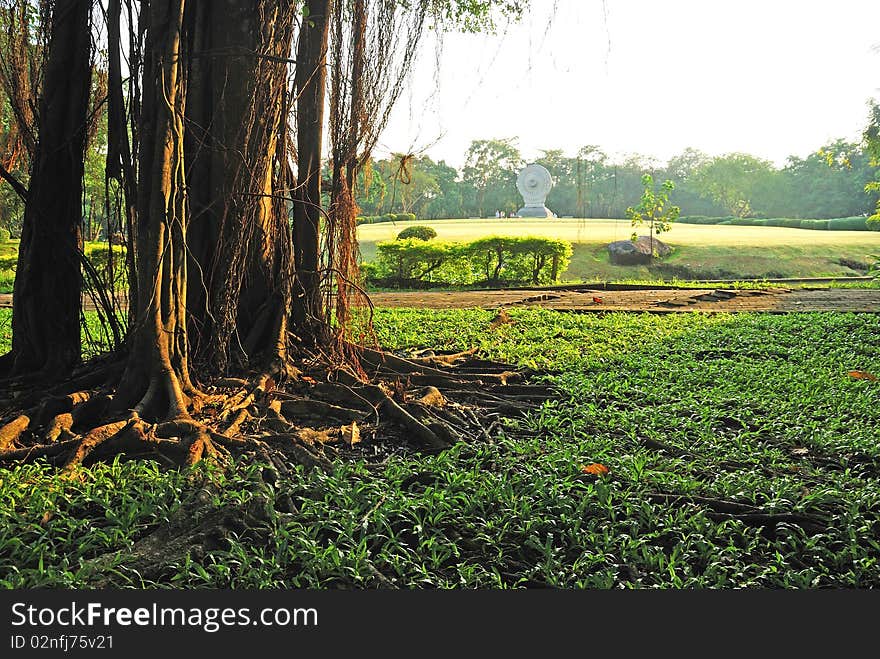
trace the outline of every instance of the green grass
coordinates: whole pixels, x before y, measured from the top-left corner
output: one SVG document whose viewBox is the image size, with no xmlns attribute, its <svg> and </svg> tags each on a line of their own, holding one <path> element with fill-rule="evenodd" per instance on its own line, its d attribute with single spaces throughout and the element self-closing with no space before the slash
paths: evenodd
<svg viewBox="0 0 880 659">
<path fill-rule="evenodd" d="M 6 268 L 0 268 L 0 293 L 12 293 L 14 278 L 14 270 Z M 17 256 L 19 240 L 11 240 L 6 242 L 0 243 L 0 259 L 4 260 L 13 257 Z"/>
<path fill-rule="evenodd" d="M 490 331 L 491 311 L 378 310 L 375 324 L 381 343 L 394 349 L 480 347 L 490 356 L 549 371 L 560 396 L 493 443 L 462 443 L 438 456 L 394 455 L 377 468 L 361 462 L 336 462 L 332 473 L 298 471 L 293 479 L 270 485 L 257 465 L 220 474 L 201 469 L 191 478 L 144 464 L 118 464 L 85 470 L 80 481 L 61 481 L 43 465 L 0 471 L 0 587 L 87 586 L 95 573 L 94 557 L 117 550 L 105 573 L 120 587 L 355 588 L 391 584 L 402 587 L 489 588 L 548 586 L 601 588 L 880 587 L 880 383 L 849 378 L 850 368 L 880 373 L 880 317 L 850 314 L 742 315 L 579 315 L 527 309 L 509 311 L 515 323 Z M 144 580 L 127 558 L 131 544 L 171 515 L 180 500 L 190 500 L 207 478 L 226 491 L 209 505 L 229 510 L 260 509 L 260 523 L 208 555 L 170 558 L 160 580 Z M 791 512 L 817 519 L 820 526 L 806 531 L 788 520 L 764 528 L 735 519 L 717 519 L 697 496 L 753 504 L 768 512 Z M 594 462 L 609 466 L 610 477 L 582 475 L 580 466 Z M 688 495 L 691 499 L 664 500 L 660 495 Z"/>
<path fill-rule="evenodd" d="M 840 264 L 840 260 L 868 264 L 868 255 L 880 251 L 880 232 L 822 231 L 773 227 L 674 224 L 672 231 L 659 237 L 676 250 L 651 268 L 644 266 L 615 266 L 608 261 L 607 244 L 611 241 L 628 239 L 633 230 L 627 220 L 564 219 L 540 220 L 533 219 L 485 220 L 457 220 L 417 221 L 435 229 L 441 241 L 469 241 L 489 235 L 534 235 L 565 239 L 573 242 L 574 252 L 568 271 L 561 276 L 564 281 L 615 281 L 625 279 L 663 280 L 680 279 L 727 279 L 850 276 L 862 275 L 866 272 Z M 358 235 L 362 256 L 366 262 L 375 259 L 377 242 L 392 239 L 410 223 L 385 223 L 358 226 Z"/>
</svg>

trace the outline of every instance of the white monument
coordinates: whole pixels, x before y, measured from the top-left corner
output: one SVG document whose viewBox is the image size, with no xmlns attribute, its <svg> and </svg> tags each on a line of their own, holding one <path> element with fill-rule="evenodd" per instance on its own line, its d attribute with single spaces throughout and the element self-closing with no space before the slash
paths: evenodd
<svg viewBox="0 0 880 659">
<path fill-rule="evenodd" d="M 517 212 L 518 217 L 554 217 L 553 213 L 545 205 L 546 198 L 553 185 L 550 173 L 546 168 L 538 164 L 529 164 L 518 174 L 516 186 L 524 201 L 524 207 Z"/>
</svg>

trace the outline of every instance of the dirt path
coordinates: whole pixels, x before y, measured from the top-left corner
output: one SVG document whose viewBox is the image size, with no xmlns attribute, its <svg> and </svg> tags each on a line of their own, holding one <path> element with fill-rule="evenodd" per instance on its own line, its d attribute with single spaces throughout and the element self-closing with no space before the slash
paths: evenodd
<svg viewBox="0 0 880 659">
<path fill-rule="evenodd" d="M 442 309 L 463 308 L 481 308 L 494 309 L 502 307 L 532 306 L 573 312 L 604 312 L 613 311 L 636 312 L 763 312 L 778 313 L 830 311 L 873 313 L 880 313 L 880 289 L 846 289 L 822 288 L 739 290 L 720 288 L 690 289 L 659 289 L 604 291 L 586 288 L 573 290 L 541 290 L 535 289 L 484 291 L 422 292 L 384 292 L 371 294 L 371 300 L 376 307 L 400 307 Z M 12 306 L 12 294 L 0 294 L 0 308 Z"/>
<path fill-rule="evenodd" d="M 811 311 L 834 311 L 872 313 L 880 313 L 880 289 L 836 289 L 826 288 L 737 290 L 721 288 L 691 289 L 658 289 L 615 291 L 593 290 L 586 288 L 575 290 L 517 290 L 438 292 L 388 292 L 371 294 L 371 299 L 376 307 L 457 308 L 489 308 L 531 306 L 575 312 L 601 312 L 614 311 L 637 312 L 760 312 L 783 313 Z"/>
</svg>

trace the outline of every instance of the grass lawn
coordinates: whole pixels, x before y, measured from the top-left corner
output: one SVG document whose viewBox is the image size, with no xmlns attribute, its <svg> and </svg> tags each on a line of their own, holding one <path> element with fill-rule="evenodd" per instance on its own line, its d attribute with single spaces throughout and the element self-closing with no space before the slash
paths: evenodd
<svg viewBox="0 0 880 659">
<path fill-rule="evenodd" d="M 81 479 L 61 480 L 41 464 L 0 471 L 0 587 L 86 587 L 100 576 L 121 587 L 356 588 L 390 585 L 408 588 L 493 588 L 546 586 L 603 588 L 880 587 L 880 383 L 848 377 L 850 368 L 880 373 L 880 317 L 866 314 L 724 315 L 580 315 L 528 309 L 510 310 L 514 323 L 490 331 L 491 311 L 376 310 L 378 339 L 387 347 L 482 348 L 487 355 L 548 371 L 560 395 L 520 423 L 518 439 L 507 430 L 493 443 L 462 443 L 439 455 L 396 454 L 379 466 L 338 461 L 330 473 L 314 471 L 274 485 L 264 482 L 258 466 L 220 474 L 204 468 L 188 476 L 147 463 L 118 463 L 83 470 Z M 227 489 L 210 500 L 209 508 L 259 511 L 249 527 L 205 555 L 170 556 L 164 573 L 147 581 L 127 564 L 130 546 L 194 496 L 206 479 Z M 597 462 L 610 468 L 608 476 L 584 474 L 581 467 Z"/>
<path fill-rule="evenodd" d="M 459 220 L 417 221 L 436 229 L 440 241 L 469 241 L 488 235 L 538 235 L 565 239 L 573 242 L 574 252 L 568 271 L 562 275 L 563 280 L 580 281 L 703 279 L 722 278 L 769 278 L 861 275 L 866 273 L 839 263 L 842 259 L 867 264 L 869 254 L 880 254 L 880 232 L 828 231 L 767 227 L 674 224 L 672 230 L 660 238 L 675 249 L 674 253 L 651 268 L 644 266 L 617 266 L 610 264 L 606 247 L 609 242 L 628 239 L 633 230 L 627 220 L 561 219 L 546 220 L 528 219 L 469 219 Z M 392 239 L 410 223 L 382 223 L 357 227 L 362 257 L 367 261 L 375 259 L 377 242 Z"/>
</svg>

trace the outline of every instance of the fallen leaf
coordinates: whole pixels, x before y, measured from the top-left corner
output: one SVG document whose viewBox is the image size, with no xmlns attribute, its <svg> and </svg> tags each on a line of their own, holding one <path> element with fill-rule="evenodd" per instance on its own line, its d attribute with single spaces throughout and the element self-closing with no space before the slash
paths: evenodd
<svg viewBox="0 0 880 659">
<path fill-rule="evenodd" d="M 868 372 L 859 370 L 852 370 L 847 372 L 849 376 L 855 379 L 863 379 L 871 381 L 877 381 L 878 377 Z"/>
<path fill-rule="evenodd" d="M 597 304 L 602 304 L 603 302 L 603 298 L 595 296 L 593 296 L 592 299 L 593 302 Z"/>
<path fill-rule="evenodd" d="M 581 471 L 586 474 L 590 474 L 600 476 L 606 475 L 610 473 L 610 469 L 604 465 L 599 463 L 593 463 L 589 465 L 581 465 Z"/>
<path fill-rule="evenodd" d="M 809 450 L 806 448 L 795 448 L 790 451 L 791 455 L 796 456 L 803 456 L 808 454 Z"/>
<path fill-rule="evenodd" d="M 45 511 L 42 517 L 39 523 L 41 527 L 45 527 L 54 517 L 54 513 L 50 511 Z"/>
<path fill-rule="evenodd" d="M 313 385 L 317 384 L 317 382 L 314 378 L 307 376 L 302 376 L 301 379 L 302 381 L 307 383 Z"/>
<path fill-rule="evenodd" d="M 489 328 L 493 330 L 504 324 L 513 324 L 514 322 L 507 313 L 505 309 L 501 309 L 495 317 L 490 323 Z"/>
<path fill-rule="evenodd" d="M 356 422 L 352 421 L 351 425 L 343 426 L 341 428 L 341 434 L 344 441 L 347 445 L 352 446 L 360 442 L 360 431 Z"/>
</svg>

